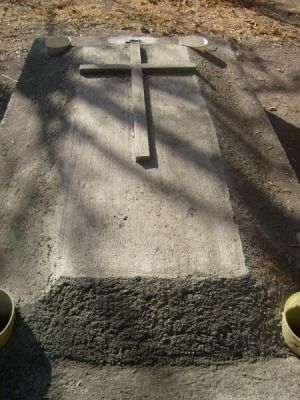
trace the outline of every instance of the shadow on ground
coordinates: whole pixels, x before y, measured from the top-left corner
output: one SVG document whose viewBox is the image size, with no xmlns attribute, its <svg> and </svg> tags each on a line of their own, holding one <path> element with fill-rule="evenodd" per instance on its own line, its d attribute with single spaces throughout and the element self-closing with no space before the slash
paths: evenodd
<svg viewBox="0 0 300 400">
<path fill-rule="evenodd" d="M 51 381 L 51 366 L 39 342 L 27 323 L 23 319 L 19 313 L 17 316 L 15 329 L 11 338 L 3 349 L 0 349 L 0 399 L 11 400 L 17 399 L 28 400 L 38 400 L 43 398 L 47 391 Z"/>
<path fill-rule="evenodd" d="M 12 93 L 12 88 L 8 85 L 6 85 L 0 82 L 0 123 L 3 118 L 9 101 L 10 97 Z"/>
<path fill-rule="evenodd" d="M 282 22 L 287 23 L 296 27 L 300 27 L 300 13 L 297 11 L 295 11 L 286 5 L 274 2 L 259 0 L 226 0 L 224 1 L 234 6 L 241 7 L 250 8 L 254 10 L 259 14 L 273 19 Z"/>
<path fill-rule="evenodd" d="M 299 70 L 293 66 L 299 55 L 298 50 L 290 46 L 276 51 L 280 60 L 278 63 L 278 59 L 266 45 L 262 45 L 257 47 L 251 46 L 239 45 L 236 50 L 240 52 L 239 59 L 246 70 L 248 79 L 256 94 L 264 104 L 266 114 L 288 158 L 291 165 L 296 173 L 298 180 L 300 180 L 300 129 L 298 125 L 297 108 L 300 90 L 300 79 Z M 267 105 L 275 105 L 275 110 L 278 106 L 278 112 L 269 112 Z M 286 119 L 293 120 L 294 124 L 286 120 Z"/>
<path fill-rule="evenodd" d="M 298 179 L 300 182 L 300 129 L 294 125 L 289 123 L 283 119 L 273 113 L 269 112 L 266 109 L 266 113 L 282 145 L 288 158 L 290 163 L 295 171 Z"/>
</svg>

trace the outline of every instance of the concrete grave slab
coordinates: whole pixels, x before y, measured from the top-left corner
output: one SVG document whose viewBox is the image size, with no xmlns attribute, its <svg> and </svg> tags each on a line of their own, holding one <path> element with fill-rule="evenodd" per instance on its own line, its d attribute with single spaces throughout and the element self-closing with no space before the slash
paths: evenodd
<svg viewBox="0 0 300 400">
<path fill-rule="evenodd" d="M 68 132 L 63 145 L 64 157 L 63 190 L 66 194 L 62 213 L 61 242 L 63 247 L 60 274 L 66 276 L 91 276 L 98 277 L 121 276 L 147 276 L 172 277 L 192 275 L 198 277 L 230 277 L 239 276 L 246 273 L 240 238 L 237 227 L 233 220 L 228 191 L 224 178 L 215 131 L 204 101 L 199 92 L 196 76 L 192 74 L 172 73 L 150 73 L 144 78 L 151 149 L 151 161 L 143 165 L 134 163 L 134 139 L 132 135 L 131 90 L 130 77 L 110 75 L 80 76 L 75 68 L 71 77 L 75 93 L 68 106 Z M 107 46 L 100 43 L 96 48 L 87 46 L 73 49 L 73 56 L 83 64 L 116 63 L 128 63 L 130 55 L 129 45 Z M 147 62 L 162 65 L 190 61 L 187 49 L 176 44 L 157 44 L 141 46 Z M 138 112 L 143 113 L 142 103 Z"/>
<path fill-rule="evenodd" d="M 1 360 L 0 376 L 14 370 L 10 383 L 27 381 L 22 374 L 33 376 L 42 367 L 48 381 L 51 370 L 48 360 L 56 358 L 89 361 L 98 364 L 151 364 L 155 363 L 183 365 L 216 363 L 270 356 L 282 357 L 287 354 L 278 329 L 281 294 L 267 283 L 262 283 L 252 271 L 266 269 L 269 255 L 265 249 L 266 241 L 272 242 L 274 253 L 279 247 L 274 231 L 289 244 L 294 243 L 299 213 L 299 185 L 282 149 L 257 99 L 253 95 L 229 45 L 222 41 L 210 41 L 209 52 L 199 55 L 193 50 L 178 46 L 178 39 L 165 38 L 142 44 L 142 62 L 197 62 L 199 74 L 149 74 L 144 76 L 151 156 L 150 162 L 139 164 L 135 161 L 130 75 L 80 76 L 79 66 L 84 63 L 130 63 L 130 44 L 103 38 L 72 38 L 73 48 L 58 57 L 48 57 L 43 40 L 35 41 L 1 127 L 0 138 L 0 214 L 1 286 L 12 292 L 20 308 L 15 334 Z M 251 275 L 247 275 L 239 233 L 243 241 L 243 248 Z M 265 229 L 266 235 L 256 239 L 257 228 Z M 19 361 L 17 370 L 6 366 L 15 364 L 16 356 Z M 220 155 L 216 133 L 223 149 Z M 226 169 L 226 180 L 223 171 L 223 161 Z"/>
<path fill-rule="evenodd" d="M 1 164 L 2 186 L 1 199 L 2 208 L 1 243 L 3 251 L 3 274 L 9 290 L 17 275 L 14 292 L 23 296 L 39 293 L 60 276 L 123 277 L 145 276 L 152 277 L 236 277 L 247 273 L 238 230 L 234 221 L 227 187 L 223 172 L 215 130 L 204 100 L 198 88 L 196 75 L 189 72 L 143 73 L 151 158 L 147 164 L 137 164 L 134 159 L 133 121 L 130 74 L 94 76 L 80 76 L 79 69 L 80 64 L 99 63 L 130 63 L 130 43 L 97 38 L 71 40 L 74 45 L 68 52 L 57 57 L 49 57 L 43 41 L 36 41 L 30 53 L 16 91 L 11 100 L 1 128 L 2 155 Z M 191 63 L 188 50 L 177 42 L 157 39 L 141 44 L 142 62 L 157 64 Z M 24 290 L 23 280 L 32 282 L 33 290 Z"/>
</svg>

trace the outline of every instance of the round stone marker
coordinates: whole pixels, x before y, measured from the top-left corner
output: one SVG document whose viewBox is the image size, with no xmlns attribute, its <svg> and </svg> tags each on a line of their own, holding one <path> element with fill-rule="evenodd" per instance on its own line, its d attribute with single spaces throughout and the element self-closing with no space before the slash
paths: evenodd
<svg viewBox="0 0 300 400">
<path fill-rule="evenodd" d="M 52 56 L 60 54 L 67 50 L 71 45 L 71 38 L 67 36 L 63 36 L 59 37 L 55 37 L 47 38 L 45 41 L 45 45 L 47 49 L 48 53 L 48 55 Z"/>
<path fill-rule="evenodd" d="M 199 36 L 194 35 L 190 36 L 186 36 L 180 37 L 179 41 L 181 45 L 197 49 L 204 52 L 205 51 L 207 50 L 208 41 L 206 38 Z"/>
</svg>

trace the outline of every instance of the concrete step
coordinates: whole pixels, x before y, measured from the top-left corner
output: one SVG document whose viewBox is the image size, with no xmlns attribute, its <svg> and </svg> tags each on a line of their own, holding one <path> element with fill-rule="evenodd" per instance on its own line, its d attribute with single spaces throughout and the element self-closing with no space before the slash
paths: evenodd
<svg viewBox="0 0 300 400">
<path fill-rule="evenodd" d="M 241 362 L 225 366 L 202 368 L 204 367 L 123 367 L 117 366 L 95 367 L 85 363 L 71 362 L 59 362 L 48 366 L 42 374 L 28 375 L 26 368 L 21 375 L 10 374 L 10 378 L 2 388 L 3 398 L 28 400 L 43 399 L 54 400 L 58 399 L 89 400 L 101 399 L 110 400 L 139 400 L 143 399 L 170 400 L 178 399 L 183 400 L 214 400 L 218 399 L 233 400 L 245 399 L 250 400 L 290 400 L 299 398 L 299 381 L 300 365 L 297 359 L 292 357 L 285 359 L 273 359 L 251 363 Z M 6 384 L 10 383 L 9 388 Z"/>
</svg>

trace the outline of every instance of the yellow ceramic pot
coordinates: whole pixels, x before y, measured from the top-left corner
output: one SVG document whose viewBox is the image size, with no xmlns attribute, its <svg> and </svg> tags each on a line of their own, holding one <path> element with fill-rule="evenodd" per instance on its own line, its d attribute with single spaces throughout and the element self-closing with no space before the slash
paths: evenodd
<svg viewBox="0 0 300 400">
<path fill-rule="evenodd" d="M 11 296 L 7 292 L 0 288 L 0 348 L 4 346 L 10 337 L 12 333 L 14 325 L 15 319 L 15 309 L 13 300 Z"/>
<path fill-rule="evenodd" d="M 292 351 L 300 357 L 300 291 L 294 294 L 286 301 L 283 314 L 282 323 L 282 332 L 285 342 Z"/>
</svg>

